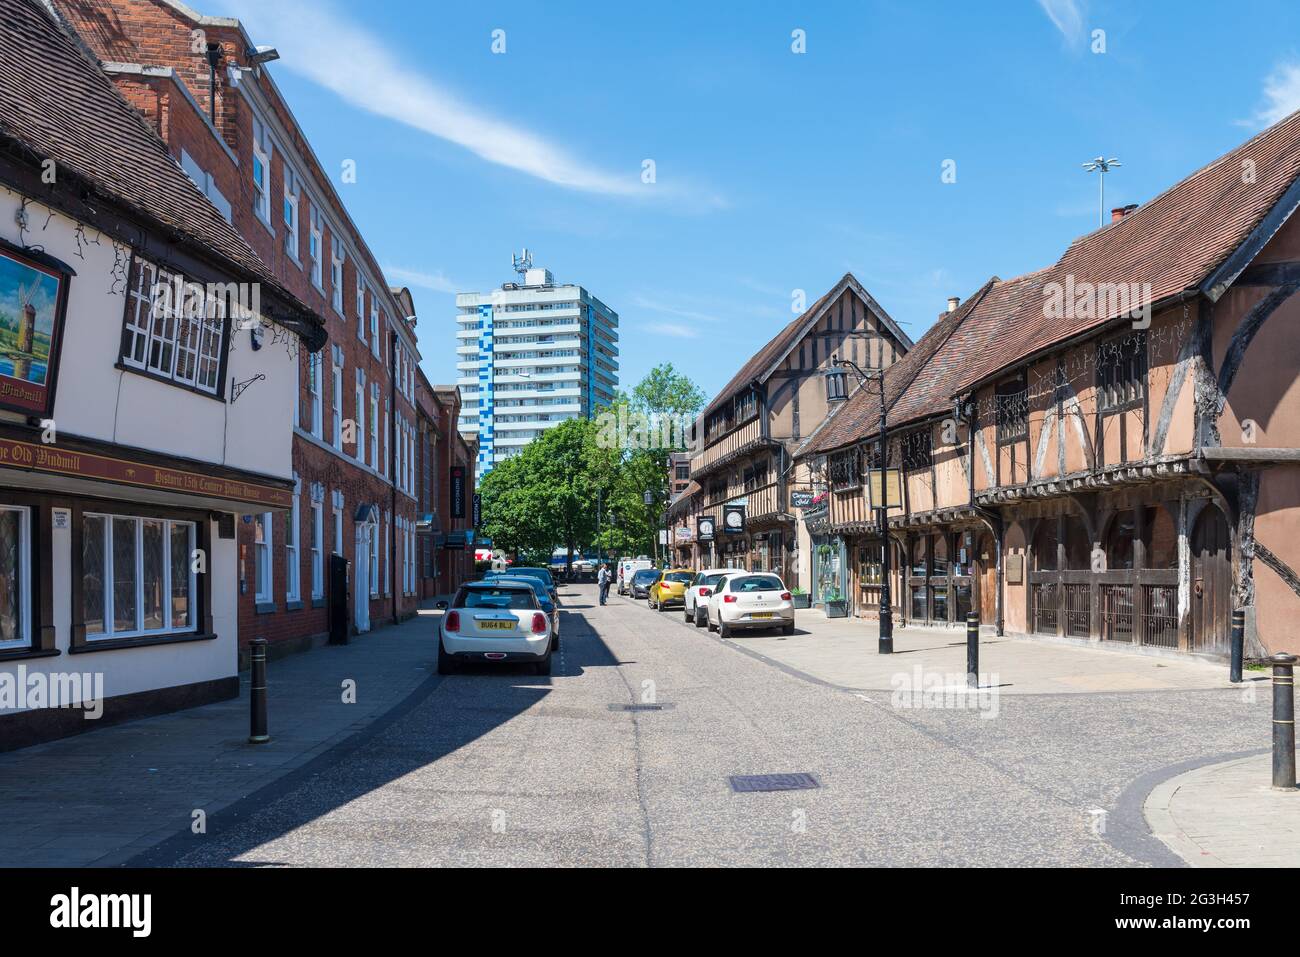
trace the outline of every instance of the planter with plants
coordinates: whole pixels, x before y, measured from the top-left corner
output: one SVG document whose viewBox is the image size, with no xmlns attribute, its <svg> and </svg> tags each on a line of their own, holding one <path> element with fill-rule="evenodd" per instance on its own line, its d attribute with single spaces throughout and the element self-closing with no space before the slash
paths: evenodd
<svg viewBox="0 0 1300 957">
<path fill-rule="evenodd" d="M 842 618 L 847 616 L 847 601 L 837 589 L 828 589 L 821 594 L 825 613 L 828 618 Z"/>
<path fill-rule="evenodd" d="M 811 607 L 811 595 L 799 587 L 791 590 L 792 601 L 794 609 L 807 609 Z"/>
</svg>

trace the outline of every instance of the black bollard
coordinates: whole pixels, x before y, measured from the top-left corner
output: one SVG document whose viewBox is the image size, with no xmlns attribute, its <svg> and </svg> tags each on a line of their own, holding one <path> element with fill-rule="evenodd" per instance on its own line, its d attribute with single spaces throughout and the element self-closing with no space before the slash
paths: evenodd
<svg viewBox="0 0 1300 957">
<path fill-rule="evenodd" d="M 1240 683 L 1242 679 L 1244 648 L 1244 635 L 1245 613 L 1241 610 L 1236 610 L 1232 613 L 1231 636 L 1230 682 Z"/>
<path fill-rule="evenodd" d="M 1295 655 L 1279 653 L 1267 659 L 1273 665 L 1273 725 L 1272 784 L 1274 788 L 1293 790 L 1296 786 L 1296 771 L 1293 675 L 1293 668 L 1298 659 Z"/>
<path fill-rule="evenodd" d="M 267 709 L 267 689 L 266 656 L 268 641 L 263 638 L 255 638 L 250 641 L 251 657 L 250 728 L 249 743 L 266 743 L 271 740 L 268 732 Z"/>
<path fill-rule="evenodd" d="M 979 652 L 979 634 L 980 624 L 978 614 L 972 612 L 967 615 L 967 686 L 973 689 L 978 688 Z"/>
</svg>

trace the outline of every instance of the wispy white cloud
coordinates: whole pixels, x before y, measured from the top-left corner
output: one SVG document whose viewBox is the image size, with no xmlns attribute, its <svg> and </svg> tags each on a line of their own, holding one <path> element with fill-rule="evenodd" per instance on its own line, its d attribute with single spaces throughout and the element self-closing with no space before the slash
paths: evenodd
<svg viewBox="0 0 1300 957">
<path fill-rule="evenodd" d="M 606 195 L 652 197 L 671 193 L 662 186 L 641 184 L 639 158 L 626 172 L 604 170 L 580 160 L 539 135 L 499 119 L 445 91 L 359 25 L 344 18 L 324 4 L 299 0 L 230 0 L 233 10 L 256 33 L 272 39 L 283 55 L 282 66 L 304 76 L 353 105 L 464 147 L 483 159 L 570 189 Z"/>
<path fill-rule="evenodd" d="M 1264 103 L 1255 114 L 1254 120 L 1243 123 L 1243 125 L 1260 126 L 1268 126 L 1278 122 L 1300 109 L 1300 61 L 1293 60 L 1278 64 L 1265 80 L 1263 90 Z"/>
<path fill-rule="evenodd" d="M 1040 6 L 1069 45 L 1077 44 L 1083 36 L 1083 14 L 1079 0 L 1037 0 Z"/>
<path fill-rule="evenodd" d="M 439 271 L 433 273 L 391 265 L 383 267 L 383 272 L 386 278 L 392 282 L 417 287 L 421 289 L 446 293 L 459 293 L 466 289 L 447 277 L 443 272 Z"/>
<path fill-rule="evenodd" d="M 632 299 L 632 306 L 650 311 L 685 319 L 707 322 L 715 322 L 719 321 L 717 316 L 687 309 L 647 298 L 643 296 L 637 295 Z"/>
<path fill-rule="evenodd" d="M 698 338 L 698 331 L 691 327 L 678 323 L 657 322 L 648 324 L 647 328 L 651 331 L 677 338 Z"/>
</svg>

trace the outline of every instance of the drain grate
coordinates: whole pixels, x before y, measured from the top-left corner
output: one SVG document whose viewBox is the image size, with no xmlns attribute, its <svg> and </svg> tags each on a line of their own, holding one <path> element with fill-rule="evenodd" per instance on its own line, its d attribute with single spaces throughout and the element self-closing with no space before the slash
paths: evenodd
<svg viewBox="0 0 1300 957">
<path fill-rule="evenodd" d="M 608 705 L 610 711 L 627 711 L 631 712 L 642 711 L 658 711 L 665 710 L 666 706 L 662 704 L 632 704 L 622 703 Z"/>
<path fill-rule="evenodd" d="M 805 772 L 796 773 L 748 775 L 731 776 L 729 780 L 733 791 L 741 793 L 796 790 L 803 789 L 815 789 L 821 787 L 813 775 Z"/>
</svg>

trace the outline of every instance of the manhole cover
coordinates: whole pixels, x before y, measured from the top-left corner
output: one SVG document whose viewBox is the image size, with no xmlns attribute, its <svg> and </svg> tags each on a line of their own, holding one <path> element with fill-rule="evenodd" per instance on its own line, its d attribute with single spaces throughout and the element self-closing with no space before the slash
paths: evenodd
<svg viewBox="0 0 1300 957">
<path fill-rule="evenodd" d="M 658 711 L 665 710 L 666 705 L 660 704 L 612 704 L 608 706 L 611 711 L 627 711 L 631 712 L 644 711 Z"/>
<path fill-rule="evenodd" d="M 810 773 L 799 772 L 795 773 L 730 776 L 729 780 L 733 791 L 740 793 L 773 791 L 782 791 L 804 789 L 815 789 L 820 787 L 818 782 Z"/>
</svg>

